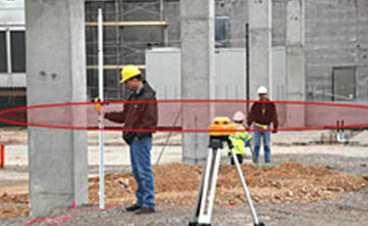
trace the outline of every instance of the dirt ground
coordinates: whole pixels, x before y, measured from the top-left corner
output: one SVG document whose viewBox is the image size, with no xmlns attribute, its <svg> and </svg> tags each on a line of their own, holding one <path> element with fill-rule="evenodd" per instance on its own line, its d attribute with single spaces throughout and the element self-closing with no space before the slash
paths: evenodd
<svg viewBox="0 0 368 226">
<path fill-rule="evenodd" d="M 284 206 L 291 208 L 298 206 L 312 206 L 324 202 L 338 202 L 348 194 L 354 194 L 367 195 L 368 176 L 358 176 L 332 170 L 325 166 L 309 166 L 294 162 L 286 162 L 272 167 L 256 167 L 252 165 L 244 165 L 243 169 L 253 196 L 261 213 L 274 214 L 274 209 L 285 215 L 287 211 L 294 214 L 293 210 L 289 210 L 279 207 Z M 155 167 L 156 187 L 156 195 L 159 212 L 151 217 L 162 215 L 177 208 L 179 213 L 181 209 L 191 210 L 195 203 L 197 191 L 201 175 L 201 167 L 178 164 L 170 164 Z M 32 225 L 48 225 L 54 221 L 68 225 L 78 218 L 82 218 L 81 222 L 77 221 L 74 225 L 88 225 L 89 219 L 84 219 L 83 211 L 92 211 L 94 215 L 114 213 L 118 210 L 122 211 L 122 206 L 133 203 L 135 184 L 131 173 L 113 173 L 106 175 L 106 199 L 109 210 L 101 212 L 95 208 L 98 202 L 98 178 L 90 178 L 89 183 L 90 206 L 67 211 L 63 214 L 57 213 L 54 218 L 45 218 L 40 224 L 36 221 L 32 222 L 28 221 Z M 231 210 L 235 213 L 239 211 L 237 219 L 248 222 L 252 219 L 243 219 L 248 215 L 240 212 L 244 207 L 244 200 L 238 177 L 234 168 L 230 166 L 222 166 L 218 184 L 216 204 L 220 215 Z M 0 216 L 6 224 L 24 224 L 16 220 L 12 223 L 11 217 L 26 217 L 28 213 L 28 195 L 11 192 L 0 195 Z M 187 217 L 179 220 L 178 225 L 192 215 L 186 213 Z M 159 225 L 155 219 L 153 225 Z M 265 220 L 273 218 L 268 215 Z"/>
<path fill-rule="evenodd" d="M 277 138 L 279 142 L 274 146 L 273 167 L 255 166 L 248 164 L 243 166 L 260 218 L 267 225 L 304 226 L 317 225 L 337 226 L 357 226 L 365 225 L 368 221 L 368 155 L 368 149 L 366 145 L 362 144 L 347 146 L 303 144 L 299 146 L 293 146 L 294 141 L 302 137 L 309 137 L 310 134 L 299 134 L 291 140 L 284 134 Z M 155 225 L 187 225 L 192 218 L 202 169 L 198 166 L 190 166 L 177 163 L 173 163 L 155 166 L 157 209 L 157 213 L 145 216 L 138 216 L 124 211 L 124 207 L 134 202 L 134 196 L 135 184 L 128 165 L 107 165 L 106 186 L 108 208 L 102 212 L 97 208 L 98 198 L 98 180 L 95 176 L 97 169 L 95 165 L 90 165 L 89 194 L 91 203 L 83 207 L 73 208 L 72 202 L 69 209 L 57 210 L 45 218 L 34 218 L 28 217 L 28 193 L 27 168 L 21 154 L 25 149 L 19 146 L 10 159 L 15 164 L 11 165 L 0 171 L 0 225 L 125 225 L 130 226 Z M 227 159 L 220 171 L 213 225 L 253 225 L 235 169 L 227 165 Z M 1 131 L 0 142 L 9 142 L 9 144 L 24 145 L 27 139 L 24 130 L 13 130 Z M 121 145 L 120 134 L 109 134 L 108 145 L 112 146 L 112 150 L 115 154 L 114 145 Z M 95 145 L 95 133 L 89 135 L 89 145 Z M 158 143 L 166 141 L 166 136 L 158 135 L 156 139 Z M 175 138 L 173 144 L 180 144 L 180 139 Z M 315 135 L 315 139 L 311 140 L 311 144 L 319 137 Z M 166 155 L 173 155 L 169 149 Z M 12 160 L 20 156 L 22 160 Z"/>
<path fill-rule="evenodd" d="M 244 165 L 243 170 L 255 201 L 259 203 L 305 203 L 324 200 L 334 200 L 341 192 L 347 192 L 358 191 L 368 185 L 364 177 L 354 176 L 330 170 L 322 166 L 306 166 L 296 163 L 288 162 L 271 168 L 265 167 L 258 167 L 251 165 Z M 196 193 L 201 179 L 202 169 L 196 166 L 190 166 L 179 164 L 172 164 L 168 165 L 155 167 L 156 186 L 157 200 L 158 204 L 187 205 L 193 205 L 196 199 Z M 218 180 L 218 194 L 216 202 L 223 205 L 236 205 L 244 202 L 238 176 L 234 167 L 228 165 L 221 168 L 221 173 Z M 129 172 L 125 174 L 111 174 L 106 176 L 107 196 L 107 202 L 111 204 L 117 204 L 124 203 L 129 204 L 134 201 L 134 196 L 133 192 L 136 188 L 133 177 Z M 98 179 L 93 177 L 90 181 L 90 199 L 92 204 L 98 204 Z"/>
<path fill-rule="evenodd" d="M 287 204 L 257 204 L 257 209 L 259 214 L 259 218 L 268 226 L 360 226 L 365 225 L 368 221 L 368 202 L 366 202 L 368 195 L 368 188 L 359 192 L 342 194 L 338 200 L 330 201 L 324 201 L 302 204 L 297 204 L 293 203 Z M 88 207 L 80 209 L 69 215 L 71 219 L 62 225 L 110 225 L 143 226 L 159 226 L 163 225 L 178 226 L 188 225 L 188 223 L 192 218 L 193 208 L 186 206 L 167 206 L 159 208 L 159 212 L 153 215 L 141 216 L 136 216 L 133 214 L 124 212 L 122 208 L 115 208 L 96 214 L 96 211 Z M 228 225 L 235 226 L 253 226 L 249 210 L 245 204 L 236 206 L 216 206 L 213 217 L 213 225 L 218 226 Z"/>
</svg>

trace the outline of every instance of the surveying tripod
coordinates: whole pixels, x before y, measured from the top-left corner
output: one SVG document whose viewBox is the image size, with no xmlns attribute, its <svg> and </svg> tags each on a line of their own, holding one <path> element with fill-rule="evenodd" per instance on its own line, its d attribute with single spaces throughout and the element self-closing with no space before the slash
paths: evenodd
<svg viewBox="0 0 368 226">
<path fill-rule="evenodd" d="M 221 152 L 224 147 L 224 142 L 229 146 L 232 157 L 234 160 L 238 174 L 240 178 L 251 213 L 252 218 L 254 226 L 264 226 L 265 224 L 259 221 L 252 199 L 239 163 L 228 136 L 210 136 L 208 155 L 204 169 L 204 173 L 202 177 L 202 181 L 200 186 L 198 200 L 197 202 L 195 215 L 193 221 L 189 223 L 189 226 L 210 226 L 215 198 L 215 194 L 217 181 L 221 158 Z"/>
</svg>

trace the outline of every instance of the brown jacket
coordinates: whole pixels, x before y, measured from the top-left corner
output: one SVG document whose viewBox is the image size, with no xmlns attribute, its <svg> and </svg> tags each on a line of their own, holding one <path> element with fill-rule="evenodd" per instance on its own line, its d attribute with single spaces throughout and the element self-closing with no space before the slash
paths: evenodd
<svg viewBox="0 0 368 226">
<path fill-rule="evenodd" d="M 130 145 L 136 137 L 140 139 L 144 137 L 151 136 L 157 126 L 158 120 L 158 109 L 156 99 L 156 93 L 146 81 L 144 81 L 142 89 L 138 93 L 134 92 L 128 97 L 127 101 L 140 101 L 137 103 L 126 103 L 122 112 L 114 112 L 106 113 L 105 117 L 111 121 L 124 124 L 124 129 L 127 129 L 123 133 L 123 137 L 125 141 Z M 139 129 L 144 131 L 134 131 Z"/>
<path fill-rule="evenodd" d="M 273 124 L 274 130 L 277 130 L 278 126 L 278 119 L 276 107 L 274 103 L 268 100 L 264 101 L 258 101 L 253 104 L 251 108 L 250 112 L 248 116 L 247 121 L 248 126 L 250 126 L 254 123 L 270 126 L 271 122 Z"/>
</svg>

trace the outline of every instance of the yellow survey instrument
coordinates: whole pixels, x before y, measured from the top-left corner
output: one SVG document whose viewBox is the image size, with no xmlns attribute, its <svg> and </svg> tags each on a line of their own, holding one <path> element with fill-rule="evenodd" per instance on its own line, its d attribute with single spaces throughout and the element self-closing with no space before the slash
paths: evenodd
<svg viewBox="0 0 368 226">
<path fill-rule="evenodd" d="M 229 136 L 233 135 L 236 131 L 237 127 L 228 117 L 220 116 L 222 117 L 215 117 L 209 127 L 209 135 L 212 136 Z"/>
</svg>

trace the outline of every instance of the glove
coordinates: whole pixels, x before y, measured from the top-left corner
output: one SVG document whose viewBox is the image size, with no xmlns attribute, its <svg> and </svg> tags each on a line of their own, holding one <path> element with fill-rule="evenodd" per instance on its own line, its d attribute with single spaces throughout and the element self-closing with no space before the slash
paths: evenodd
<svg viewBox="0 0 368 226">
<path fill-rule="evenodd" d="M 276 134 L 278 131 L 278 130 L 274 128 L 272 131 L 272 133 Z"/>
<path fill-rule="evenodd" d="M 113 122 L 119 123 L 123 123 L 125 121 L 121 120 L 121 113 L 119 112 L 107 112 L 104 114 L 104 118 L 105 118 Z"/>
<path fill-rule="evenodd" d="M 108 112 L 104 114 L 104 118 L 109 119 L 113 118 L 112 117 L 112 112 Z"/>
<path fill-rule="evenodd" d="M 136 138 L 136 133 L 134 132 L 126 132 L 124 133 L 123 134 L 123 138 L 125 142 L 129 145 L 131 145 L 133 143 L 135 136 Z"/>
</svg>

